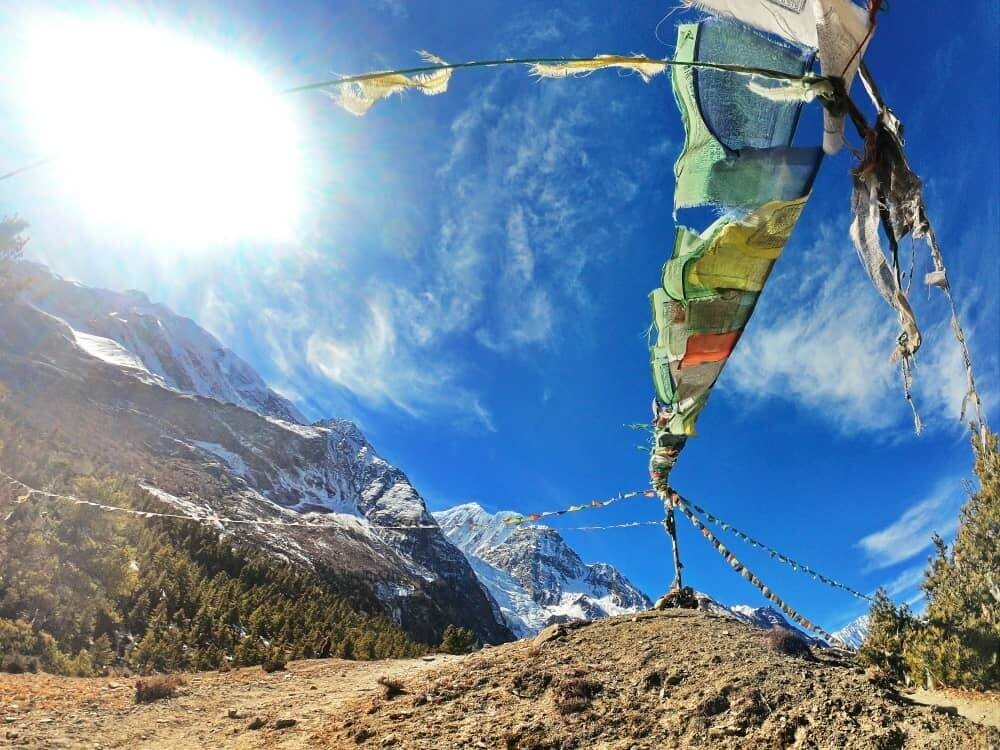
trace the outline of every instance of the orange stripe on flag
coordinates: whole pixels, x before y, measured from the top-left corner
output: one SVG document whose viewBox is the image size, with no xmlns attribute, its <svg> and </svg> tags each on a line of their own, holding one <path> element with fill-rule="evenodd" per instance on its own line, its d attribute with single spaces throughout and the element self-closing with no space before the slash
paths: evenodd
<svg viewBox="0 0 1000 750">
<path fill-rule="evenodd" d="M 681 368 L 712 362 L 716 362 L 726 359 L 732 351 L 743 331 L 735 331 L 726 333 L 693 335 L 688 338 L 685 354 L 681 362 Z"/>
</svg>

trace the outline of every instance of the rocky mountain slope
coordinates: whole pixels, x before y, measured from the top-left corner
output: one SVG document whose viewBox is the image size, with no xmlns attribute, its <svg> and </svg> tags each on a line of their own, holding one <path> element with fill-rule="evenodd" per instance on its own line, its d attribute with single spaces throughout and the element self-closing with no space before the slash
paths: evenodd
<svg viewBox="0 0 1000 750">
<path fill-rule="evenodd" d="M 268 387 L 252 367 L 191 320 L 178 315 L 162 305 L 153 303 L 140 291 L 119 292 L 92 288 L 64 280 L 41 265 L 23 262 L 18 264 L 16 273 L 25 284 L 22 300 L 64 321 L 72 330 L 76 344 L 93 356 L 118 367 L 134 370 L 137 376 L 145 375 L 162 386 L 239 405 L 263 415 L 301 423 L 307 421 L 295 406 Z"/>
<path fill-rule="evenodd" d="M 479 504 L 469 503 L 433 514 L 444 532 L 465 554 L 482 584 L 497 602 L 510 629 L 520 637 L 530 635 L 553 623 L 574 620 L 591 620 L 612 615 L 645 610 L 651 607 L 649 598 L 610 564 L 586 564 L 556 530 L 542 526 L 508 527 L 503 520 L 511 513 L 488 514 Z"/>
<path fill-rule="evenodd" d="M 373 593 L 413 639 L 437 643 L 446 624 L 472 627 L 482 641 L 495 643 L 512 637 L 461 551 L 447 540 L 404 473 L 379 456 L 355 425 L 339 419 L 304 426 L 293 406 L 266 387 L 249 366 L 192 323 L 134 294 L 120 295 L 69 284 L 32 267 L 28 271 L 38 276 L 21 302 L 0 306 L 0 382 L 3 386 L 0 414 L 22 440 L 42 441 L 74 476 L 99 469 L 133 477 L 162 501 L 189 514 L 312 524 L 308 527 L 216 524 L 221 532 L 299 564 L 330 569 Z M 16 475 L 16 466 L 7 464 L 2 468 Z"/>
</svg>

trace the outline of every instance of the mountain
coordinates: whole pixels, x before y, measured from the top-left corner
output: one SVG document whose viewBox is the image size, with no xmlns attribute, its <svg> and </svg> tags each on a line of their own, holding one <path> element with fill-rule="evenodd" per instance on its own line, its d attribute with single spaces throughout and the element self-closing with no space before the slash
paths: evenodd
<svg viewBox="0 0 1000 750">
<path fill-rule="evenodd" d="M 865 614 L 856 619 L 843 628 L 832 634 L 837 637 L 855 649 L 858 649 L 869 633 L 869 615 Z"/>
<path fill-rule="evenodd" d="M 132 370 L 167 388 L 211 398 L 244 407 L 259 414 L 298 423 L 307 422 L 299 410 L 286 399 L 269 388 L 252 367 L 191 320 L 174 313 L 163 305 L 151 303 L 145 294 L 138 291 L 120 292 L 91 288 L 65 280 L 37 264 L 21 262 L 16 272 L 26 286 L 24 301 L 60 319 L 70 327 L 76 344 L 89 354 L 114 366 Z"/>
<path fill-rule="evenodd" d="M 472 628 L 482 642 L 497 643 L 512 637 L 463 554 L 446 538 L 405 474 L 382 457 L 354 424 L 337 418 L 306 425 L 292 405 L 270 389 L 249 366 L 197 325 L 136 293 L 122 294 L 75 285 L 30 264 L 22 270 L 31 284 L 17 301 L 0 305 L 0 446 L 4 471 L 49 487 L 57 475 L 65 480 L 97 471 L 132 477 L 160 502 L 213 523 L 223 536 L 301 566 L 329 571 L 377 598 L 386 612 L 414 641 L 438 643 L 447 624 Z M 41 476 L 18 474 L 28 449 L 46 452 L 55 468 Z M 273 522 L 269 525 L 221 523 L 212 517 Z M 309 525 L 274 525 L 274 521 Z"/>
<path fill-rule="evenodd" d="M 652 607 L 649 598 L 612 566 L 604 563 L 586 564 L 556 530 L 542 526 L 507 526 L 503 520 L 513 514 L 506 512 L 490 514 L 477 504 L 469 503 L 433 514 L 448 538 L 464 552 L 483 586 L 498 604 L 506 623 L 515 634 L 521 637 L 533 634 L 550 624 L 575 620 L 592 620 L 612 615 L 641 611 Z"/>
</svg>

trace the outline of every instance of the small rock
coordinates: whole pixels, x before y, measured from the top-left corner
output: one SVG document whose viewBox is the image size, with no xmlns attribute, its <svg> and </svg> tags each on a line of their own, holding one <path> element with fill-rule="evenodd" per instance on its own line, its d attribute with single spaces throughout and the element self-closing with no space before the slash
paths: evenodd
<svg viewBox="0 0 1000 750">
<path fill-rule="evenodd" d="M 375 735 L 371 730 L 363 727 L 357 731 L 354 735 L 354 740 L 358 745 L 364 742 Z"/>
<path fill-rule="evenodd" d="M 284 718 L 282 719 L 278 719 L 273 725 L 275 729 L 284 729 L 292 727 L 296 725 L 297 720 L 290 718 Z"/>
<path fill-rule="evenodd" d="M 398 738 L 394 734 L 390 734 L 383 738 L 380 744 L 383 747 L 388 747 L 397 744 Z"/>
<path fill-rule="evenodd" d="M 13 716 L 5 716 L 4 718 L 4 722 L 10 724 L 8 723 L 13 723 L 17 721 L 17 717 Z"/>
<path fill-rule="evenodd" d="M 227 713 L 227 717 L 230 719 L 240 719 L 244 718 L 244 714 L 236 709 L 230 708 Z"/>
<path fill-rule="evenodd" d="M 567 631 L 564 625 L 557 623 L 544 628 L 534 639 L 534 645 L 539 646 L 548 642 L 565 636 Z"/>
<path fill-rule="evenodd" d="M 436 657 L 432 655 L 426 655 L 420 658 L 426 662 L 431 662 L 435 661 Z"/>
<path fill-rule="evenodd" d="M 257 730 L 263 728 L 267 724 L 267 720 L 262 717 L 256 717 L 251 720 L 247 726 L 247 729 L 252 730 Z"/>
<path fill-rule="evenodd" d="M 959 713 L 957 707 L 953 706 L 932 706 L 931 708 L 933 712 L 945 715 L 958 717 Z"/>
</svg>

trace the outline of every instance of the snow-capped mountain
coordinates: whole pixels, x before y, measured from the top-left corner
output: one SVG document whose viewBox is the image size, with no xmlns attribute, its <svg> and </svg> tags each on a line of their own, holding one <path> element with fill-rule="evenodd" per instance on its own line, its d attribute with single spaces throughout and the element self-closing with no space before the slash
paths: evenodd
<svg viewBox="0 0 1000 750">
<path fill-rule="evenodd" d="M 23 299 L 66 323 L 72 330 L 77 345 L 92 356 L 113 365 L 134 370 L 139 377 L 144 374 L 165 387 L 242 406 L 263 415 L 300 423 L 307 421 L 295 406 L 268 387 L 252 367 L 190 319 L 177 315 L 163 305 L 151 303 L 147 296 L 139 291 L 119 292 L 92 288 L 64 280 L 40 265 L 24 262 L 18 264 L 17 272 L 27 282 Z"/>
<path fill-rule="evenodd" d="M 855 649 L 858 649 L 869 633 L 870 623 L 868 614 L 863 614 L 843 628 L 832 634 L 837 637 Z"/>
<path fill-rule="evenodd" d="M 586 564 L 556 530 L 542 526 L 508 526 L 502 521 L 512 513 L 488 514 L 479 504 L 469 503 L 433 514 L 448 538 L 464 552 L 483 586 L 497 603 L 510 629 L 520 637 L 534 634 L 550 623 L 582 619 L 588 620 L 647 609 L 651 606 L 651 600 L 610 564 Z"/>
<path fill-rule="evenodd" d="M 28 266 L 32 284 L 17 302 L 0 303 L 0 382 L 4 415 L 26 440 L 41 440 L 72 474 L 102 471 L 136 479 L 153 497 L 213 524 L 224 534 L 291 562 L 331 573 L 362 600 L 387 612 L 415 640 L 436 644 L 448 623 L 473 628 L 482 642 L 496 643 L 511 638 L 495 604 L 483 590 L 465 556 L 443 534 L 405 474 L 382 457 L 353 423 L 335 418 L 306 425 L 292 405 L 271 390 L 249 366 L 197 325 L 140 295 L 93 290 L 58 279 L 37 266 Z M 220 523 L 216 517 L 307 525 Z"/>
</svg>

